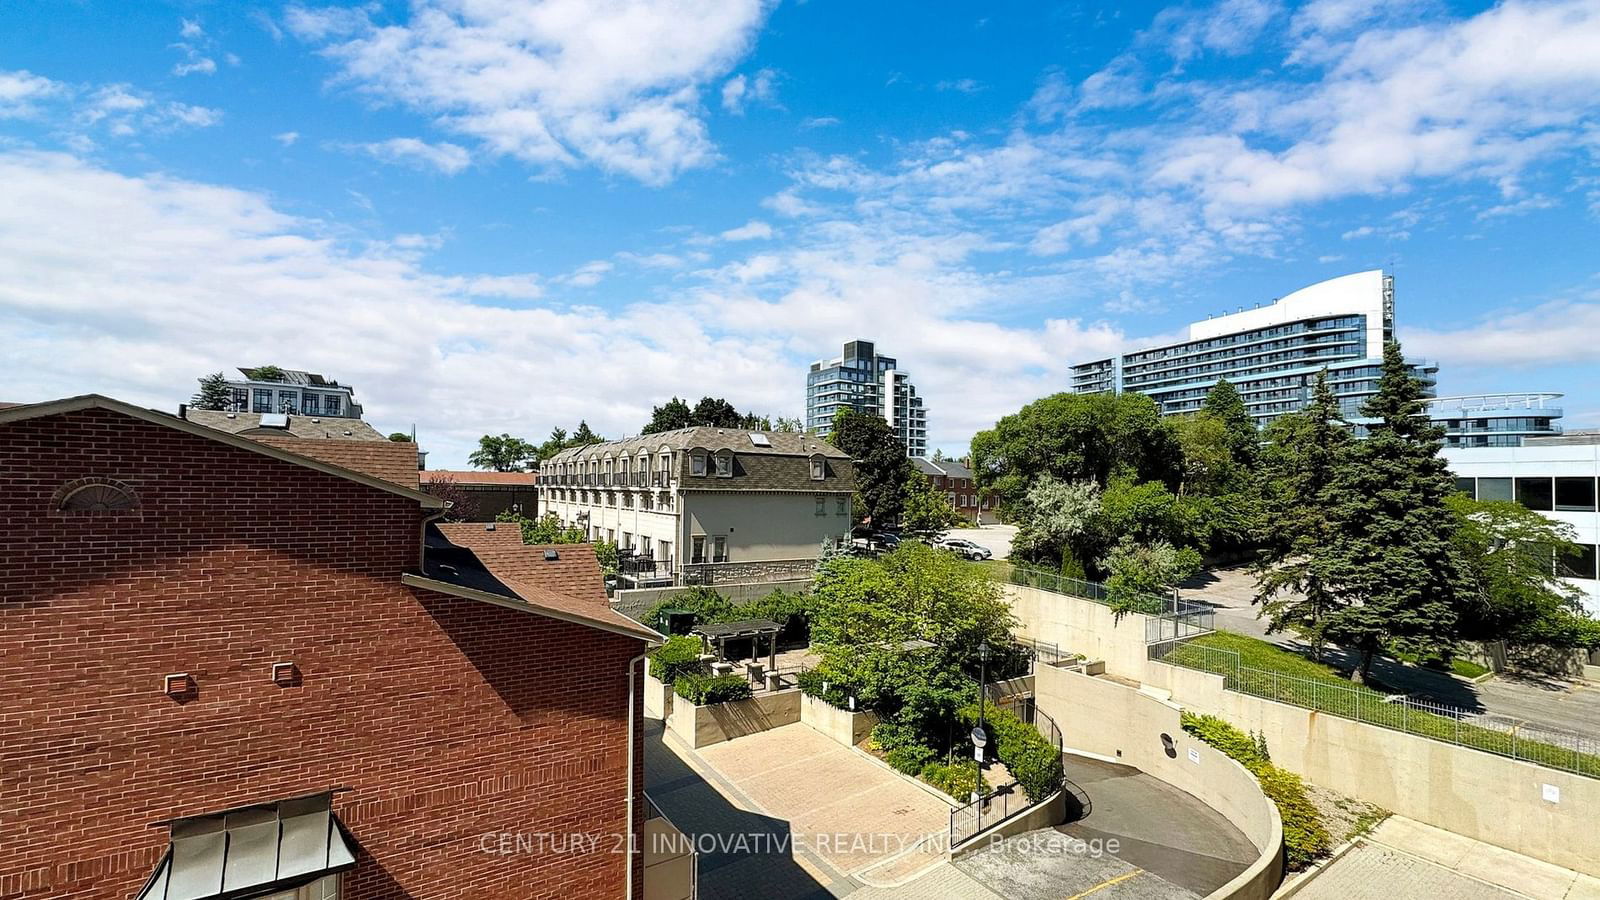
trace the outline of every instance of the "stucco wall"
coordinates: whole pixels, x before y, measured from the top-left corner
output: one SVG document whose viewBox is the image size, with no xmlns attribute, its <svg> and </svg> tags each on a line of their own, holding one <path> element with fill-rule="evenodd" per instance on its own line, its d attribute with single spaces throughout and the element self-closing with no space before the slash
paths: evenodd
<svg viewBox="0 0 1600 900">
<path fill-rule="evenodd" d="M 1255 778 L 1241 765 L 1182 731 L 1179 707 L 1122 684 L 1064 668 L 1040 666 L 1035 674 L 1037 705 L 1058 722 L 1071 723 L 1066 742 L 1074 749 L 1131 765 L 1191 795 L 1223 815 L 1240 830 L 1261 854 L 1256 863 L 1210 896 L 1265 900 L 1282 880 L 1282 823 L 1275 806 L 1262 792 Z M 1173 752 L 1169 755 L 1163 735 L 1171 739 Z"/>
<path fill-rule="evenodd" d="M 847 510 L 843 516 L 836 513 L 835 494 L 826 494 L 825 515 L 815 516 L 814 494 L 808 493 L 706 492 L 685 492 L 684 511 L 687 518 L 685 541 L 680 559 L 689 560 L 689 538 L 697 534 L 707 535 L 706 553 L 708 562 L 713 552 L 713 537 L 720 534 L 728 538 L 729 561 L 816 559 L 824 538 L 848 533 L 852 523 Z"/>
<path fill-rule="evenodd" d="M 676 696 L 666 720 L 669 729 L 688 746 L 695 749 L 800 721 L 801 691 L 795 690 L 759 694 L 751 699 L 699 706 Z"/>
<path fill-rule="evenodd" d="M 1225 690 L 1221 676 L 1152 662 L 1146 682 L 1171 691 L 1174 700 L 1195 711 L 1218 715 L 1242 729 L 1262 732 L 1275 762 L 1318 785 L 1371 802 L 1400 815 L 1517 852 L 1594 875 L 1600 875 L 1600 831 L 1593 826 L 1594 811 L 1600 808 L 1600 781 L 1496 755 Z M 1555 788 L 1557 800 L 1546 799 L 1546 786 Z"/>
</svg>

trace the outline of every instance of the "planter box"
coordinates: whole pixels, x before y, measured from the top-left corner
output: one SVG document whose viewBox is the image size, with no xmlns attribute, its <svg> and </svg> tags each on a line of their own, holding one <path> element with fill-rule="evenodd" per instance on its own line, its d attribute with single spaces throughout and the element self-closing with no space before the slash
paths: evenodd
<svg viewBox="0 0 1600 900">
<path fill-rule="evenodd" d="M 751 699 L 699 706 L 676 696 L 666 719 L 668 728 L 685 744 L 695 749 L 801 721 L 801 693 L 797 688 L 788 691 L 761 694 Z"/>
<path fill-rule="evenodd" d="M 800 721 L 847 746 L 853 746 L 865 740 L 880 719 L 873 713 L 864 711 L 853 712 L 835 707 L 821 700 L 807 695 L 801 698 Z"/>
</svg>

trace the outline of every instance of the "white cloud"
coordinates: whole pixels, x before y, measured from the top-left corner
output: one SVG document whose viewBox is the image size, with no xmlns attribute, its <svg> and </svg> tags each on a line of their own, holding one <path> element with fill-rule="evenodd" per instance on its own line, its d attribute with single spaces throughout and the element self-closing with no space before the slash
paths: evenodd
<svg viewBox="0 0 1600 900">
<path fill-rule="evenodd" d="M 764 68 L 748 78 L 743 74 L 736 75 L 725 82 L 721 91 L 722 106 L 726 111 L 739 115 L 743 114 L 747 106 L 752 104 L 773 105 L 775 101 L 775 89 L 776 71 L 769 68 Z"/>
<path fill-rule="evenodd" d="M 300 136 L 299 132 L 293 131 L 286 131 L 273 136 L 274 140 L 278 141 L 282 146 L 287 147 L 291 146 L 296 143 Z"/>
<path fill-rule="evenodd" d="M 1403 335 L 1408 353 L 1440 361 L 1441 367 L 1504 366 L 1553 366 L 1563 364 L 1592 364 L 1595 358 L 1594 335 L 1600 332 L 1600 292 L 1593 291 L 1579 297 L 1502 310 L 1485 317 L 1480 323 L 1460 329 L 1407 329 Z"/>
<path fill-rule="evenodd" d="M 953 79 L 936 82 L 935 89 L 941 91 L 953 91 L 968 94 L 974 94 L 985 90 L 985 85 L 972 78 Z"/>
<path fill-rule="evenodd" d="M 824 116 L 820 117 L 809 117 L 802 120 L 799 127 L 807 130 L 825 127 L 835 126 L 841 124 L 840 118 L 829 116 Z"/>
<path fill-rule="evenodd" d="M 35 75 L 25 70 L 0 71 L 0 118 L 32 118 L 40 113 L 39 103 L 59 96 L 69 91 L 66 86 L 47 78 Z"/>
<path fill-rule="evenodd" d="M 1271 209 L 1349 195 L 1387 193 L 1418 179 L 1468 176 L 1490 179 L 1510 194 L 1517 190 L 1516 177 L 1531 161 L 1565 151 L 1593 120 L 1600 75 L 1600 7 L 1586 0 L 1548 3 L 1507 2 L 1465 20 L 1388 29 L 1370 28 L 1345 42 L 1329 44 L 1323 56 L 1325 76 L 1300 88 L 1288 83 L 1271 90 L 1259 126 L 1262 139 L 1213 126 L 1212 132 L 1178 137 L 1161 156 L 1154 176 L 1163 183 L 1191 188 L 1218 213 Z M 1221 98 L 1239 95 L 1222 87 Z"/>
<path fill-rule="evenodd" d="M 583 264 L 559 279 L 563 283 L 578 287 L 591 287 L 600 283 L 608 273 L 612 271 L 615 267 L 613 263 L 603 260 L 596 260 Z"/>
<path fill-rule="evenodd" d="M 1539 210 L 1552 208 L 1558 205 L 1555 199 L 1542 195 L 1533 195 L 1514 202 L 1491 206 L 1479 212 L 1475 217 L 1480 221 L 1501 217 L 1522 215 Z"/>
<path fill-rule="evenodd" d="M 728 72 L 748 51 L 770 7 L 768 0 L 733 0 L 707 4 L 673 0 L 627 0 L 601 5 L 582 0 L 415 0 L 406 22 L 379 26 L 363 10 L 292 7 L 285 17 L 290 30 L 340 64 L 340 80 L 378 99 L 400 103 L 434 117 L 440 127 L 478 139 L 489 153 L 517 157 L 547 172 L 586 163 L 657 186 L 716 157 L 702 117 L 700 88 Z"/>
<path fill-rule="evenodd" d="M 207 75 L 214 74 L 217 68 L 215 60 L 205 55 L 205 50 L 213 45 L 213 41 L 207 36 L 201 24 L 196 20 L 180 19 L 180 41 L 170 46 L 185 55 L 182 61 L 174 65 L 171 71 L 175 76 L 180 77 L 198 73 Z M 238 64 L 234 56 L 234 64 Z"/>
<path fill-rule="evenodd" d="M 448 175 L 455 175 L 471 164 L 471 155 L 466 148 L 446 142 L 431 144 L 416 138 L 393 138 L 384 141 L 350 145 L 352 149 L 358 150 L 386 163 L 408 165 L 416 168 L 429 169 Z"/>
<path fill-rule="evenodd" d="M 773 230 L 768 223 L 757 220 L 751 220 L 744 225 L 724 231 L 719 235 L 724 241 L 766 240 L 772 238 Z"/>
</svg>

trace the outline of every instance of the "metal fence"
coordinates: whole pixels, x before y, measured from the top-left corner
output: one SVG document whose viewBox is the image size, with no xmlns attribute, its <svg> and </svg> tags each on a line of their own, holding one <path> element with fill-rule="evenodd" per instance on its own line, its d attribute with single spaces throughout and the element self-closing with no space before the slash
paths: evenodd
<svg viewBox="0 0 1600 900">
<path fill-rule="evenodd" d="M 1011 583 L 1084 599 L 1108 606 L 1112 604 L 1108 586 L 1104 583 L 1064 576 L 1052 571 L 1014 564 L 1009 577 Z M 1171 614 L 1181 608 L 1184 603 L 1179 597 L 1177 589 L 1173 589 L 1168 595 L 1151 594 L 1135 598 L 1126 606 L 1130 610 L 1149 615 Z"/>
<path fill-rule="evenodd" d="M 970 839 L 987 827 L 1035 805 L 1045 798 L 1028 798 L 1014 781 L 997 789 L 989 795 L 952 809 L 950 815 L 949 846 L 954 847 Z M 1026 723 L 1033 725 L 1038 733 L 1053 745 L 1059 755 L 1063 748 L 1062 733 L 1050 717 L 1038 709 L 1032 698 L 1028 697 L 1008 708 Z"/>
<path fill-rule="evenodd" d="M 1508 717 L 1470 711 L 1449 705 L 1402 695 L 1388 695 L 1354 684 L 1342 684 L 1245 666 L 1236 651 L 1178 640 L 1148 646 L 1149 659 L 1222 675 L 1227 689 L 1433 739 L 1591 777 L 1600 778 L 1600 738 L 1530 724 Z"/>
<path fill-rule="evenodd" d="M 1147 617 L 1145 625 L 1145 643 L 1150 644 L 1192 638 L 1215 630 L 1215 608 L 1209 605 L 1174 598 L 1174 611 L 1157 616 Z"/>
</svg>

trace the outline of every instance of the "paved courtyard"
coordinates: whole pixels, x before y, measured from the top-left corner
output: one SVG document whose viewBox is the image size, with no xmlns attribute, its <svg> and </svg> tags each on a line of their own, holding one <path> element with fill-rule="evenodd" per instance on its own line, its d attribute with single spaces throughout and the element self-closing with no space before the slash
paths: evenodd
<svg viewBox="0 0 1600 900">
<path fill-rule="evenodd" d="M 1017 530 L 1013 525 L 994 524 L 977 528 L 958 528 L 946 532 L 947 537 L 965 539 L 989 549 L 995 559 L 1009 558 L 1012 542 Z"/>
</svg>

